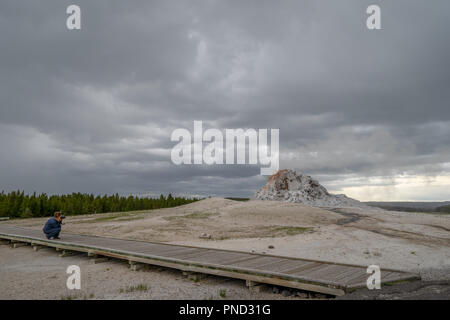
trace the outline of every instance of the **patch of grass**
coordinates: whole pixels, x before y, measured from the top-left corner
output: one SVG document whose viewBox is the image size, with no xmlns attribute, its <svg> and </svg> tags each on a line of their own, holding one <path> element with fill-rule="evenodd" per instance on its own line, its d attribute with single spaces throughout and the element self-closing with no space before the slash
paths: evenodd
<svg viewBox="0 0 450 320">
<path fill-rule="evenodd" d="M 139 291 L 148 291 L 148 286 L 145 284 L 140 284 L 134 288 L 136 289 L 134 290 Z"/>
<path fill-rule="evenodd" d="M 382 255 L 381 253 L 377 252 L 373 252 L 373 255 L 379 257 L 383 256 Z"/>
<path fill-rule="evenodd" d="M 274 234 L 273 237 L 281 235 L 285 235 L 292 236 L 309 232 L 312 232 L 313 230 L 312 228 L 304 227 L 300 227 L 282 226 L 278 226 L 273 229 Z"/>
<path fill-rule="evenodd" d="M 85 293 L 83 296 L 83 300 L 92 299 L 94 298 L 94 294 L 92 293 L 90 293 L 88 297 Z"/>
<path fill-rule="evenodd" d="M 216 214 L 211 213 L 207 213 L 197 212 L 196 213 L 186 214 L 188 215 L 176 216 L 172 216 L 164 217 L 162 218 L 168 221 L 171 221 L 179 219 L 207 219 Z"/>
<path fill-rule="evenodd" d="M 183 216 L 183 218 L 190 219 L 206 219 L 214 215 L 213 213 L 194 213 L 190 214 Z"/>
<path fill-rule="evenodd" d="M 116 219 L 118 217 L 114 216 L 107 216 L 103 217 L 100 217 L 85 221 L 82 222 L 91 223 L 103 222 Z"/>
<path fill-rule="evenodd" d="M 221 289 L 219 292 L 219 296 L 222 298 L 226 298 L 226 290 L 225 289 Z"/>
<path fill-rule="evenodd" d="M 148 286 L 145 284 L 140 284 L 136 286 L 130 286 L 124 289 L 122 288 L 120 289 L 120 293 L 124 293 L 124 292 L 128 293 L 137 292 L 144 292 L 148 291 Z"/>
<path fill-rule="evenodd" d="M 371 255 L 371 254 L 376 257 L 380 257 L 383 255 L 379 252 L 375 251 L 371 253 L 369 250 L 365 250 L 363 253 L 367 255 Z"/>
<path fill-rule="evenodd" d="M 123 218 L 119 218 L 115 221 L 123 222 L 121 221 L 131 221 L 136 220 L 143 219 L 146 217 L 142 215 L 139 216 L 134 216 Z"/>
<path fill-rule="evenodd" d="M 145 213 L 145 211 L 135 211 L 133 212 L 121 212 L 109 214 L 106 214 L 102 216 L 93 218 L 93 219 L 77 221 L 77 222 L 82 223 L 91 223 L 104 222 L 113 220 L 120 221 L 126 221 L 131 220 L 142 219 L 146 217 L 140 213 Z"/>
</svg>

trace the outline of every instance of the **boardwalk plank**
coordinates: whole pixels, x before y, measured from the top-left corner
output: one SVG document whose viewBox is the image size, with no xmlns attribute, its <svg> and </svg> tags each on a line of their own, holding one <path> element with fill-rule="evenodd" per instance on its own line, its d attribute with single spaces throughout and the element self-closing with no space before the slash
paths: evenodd
<svg viewBox="0 0 450 320">
<path fill-rule="evenodd" d="M 225 250 L 166 244 L 133 240 L 70 234 L 63 234 L 62 240 L 48 241 L 39 230 L 8 226 L 0 224 L 0 239 L 32 243 L 36 245 L 54 247 L 64 250 L 87 252 L 109 257 L 179 269 L 185 271 L 197 272 L 283 286 L 336 295 L 342 295 L 347 290 L 360 286 L 364 286 L 367 279 L 370 275 L 366 273 L 366 267 L 287 257 L 281 257 Z M 392 270 L 382 271 L 382 283 L 408 279 L 417 279 L 418 275 Z"/>
</svg>

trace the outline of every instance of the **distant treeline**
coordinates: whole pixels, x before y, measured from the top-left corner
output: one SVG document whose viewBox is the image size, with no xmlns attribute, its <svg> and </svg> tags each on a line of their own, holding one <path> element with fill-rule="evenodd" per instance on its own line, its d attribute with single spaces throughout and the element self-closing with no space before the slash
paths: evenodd
<svg viewBox="0 0 450 320">
<path fill-rule="evenodd" d="M 92 194 L 75 193 L 67 195 L 55 195 L 49 196 L 45 193 L 37 195 L 38 194 L 27 195 L 22 191 L 18 191 L 8 193 L 0 192 L 0 217 L 22 218 L 51 216 L 56 211 L 61 211 L 65 215 L 75 215 L 114 212 L 119 212 L 141 210 L 146 210 L 171 207 L 187 204 L 199 200 L 179 197 L 174 197 L 170 194 L 167 196 L 162 195 L 158 198 L 147 198 L 132 196 L 124 197 L 117 194 L 108 196 L 95 196 Z"/>
<path fill-rule="evenodd" d="M 450 205 L 447 205 L 435 207 L 419 207 L 421 206 L 413 207 L 402 206 L 394 205 L 390 205 L 377 203 L 373 203 L 367 202 L 368 205 L 384 209 L 390 211 L 414 212 L 433 213 L 450 213 Z"/>
</svg>

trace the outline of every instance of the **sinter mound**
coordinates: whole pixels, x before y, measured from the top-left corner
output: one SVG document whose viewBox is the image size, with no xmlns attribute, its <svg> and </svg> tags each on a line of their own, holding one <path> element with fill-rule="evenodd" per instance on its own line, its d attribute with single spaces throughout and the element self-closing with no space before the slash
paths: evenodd
<svg viewBox="0 0 450 320">
<path fill-rule="evenodd" d="M 288 169 L 283 169 L 268 178 L 266 185 L 255 193 L 254 198 L 261 200 L 274 200 L 299 203 L 312 206 L 329 207 L 359 207 L 364 206 L 362 203 L 354 199 L 348 197 L 343 194 L 337 195 L 330 194 L 319 182 L 306 175 L 302 174 L 297 175 L 295 171 Z"/>
</svg>

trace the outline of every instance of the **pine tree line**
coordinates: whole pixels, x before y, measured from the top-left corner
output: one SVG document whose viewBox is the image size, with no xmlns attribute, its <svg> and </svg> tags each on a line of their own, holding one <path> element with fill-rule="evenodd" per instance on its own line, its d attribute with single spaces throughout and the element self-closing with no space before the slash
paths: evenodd
<svg viewBox="0 0 450 320">
<path fill-rule="evenodd" d="M 60 211 L 65 215 L 74 215 L 129 211 L 154 209 L 172 207 L 190 203 L 199 200 L 180 197 L 173 197 L 170 193 L 167 197 L 162 195 L 158 198 L 145 198 L 133 196 L 124 197 L 117 194 L 108 196 L 95 196 L 91 194 L 74 193 L 67 195 L 53 195 L 49 196 L 45 193 L 39 194 L 25 195 L 23 191 L 15 191 L 7 194 L 3 192 L 0 195 L 0 217 L 20 218 L 39 217 L 51 216 L 56 211 Z"/>
</svg>

